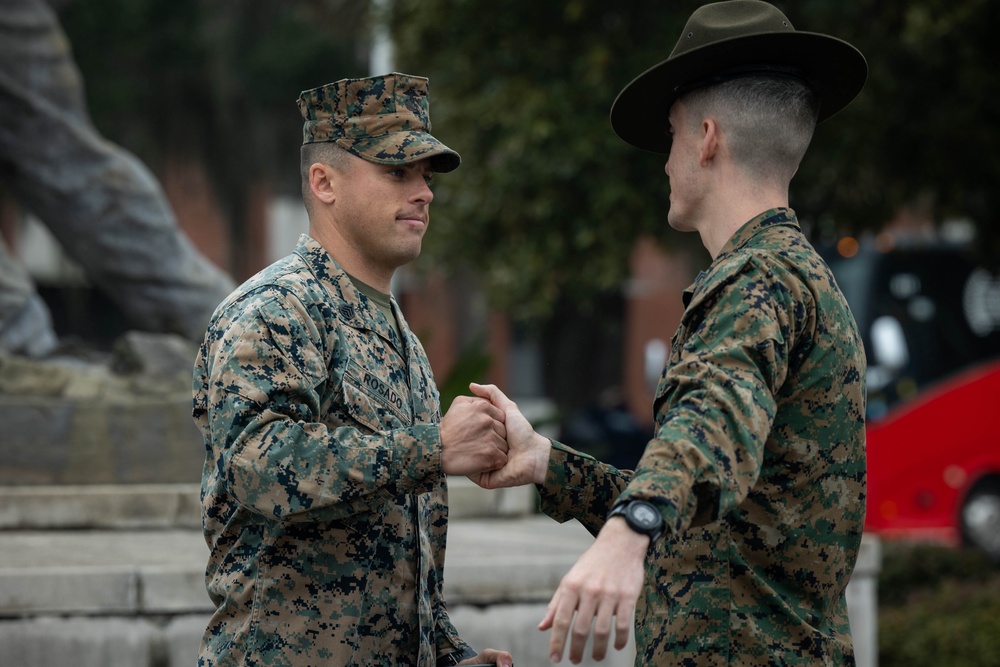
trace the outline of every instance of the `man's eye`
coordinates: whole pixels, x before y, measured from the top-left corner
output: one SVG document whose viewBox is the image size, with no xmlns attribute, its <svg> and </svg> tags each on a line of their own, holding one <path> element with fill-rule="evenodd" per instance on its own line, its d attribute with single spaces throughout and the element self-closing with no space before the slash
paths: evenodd
<svg viewBox="0 0 1000 667">
<path fill-rule="evenodd" d="M 434 182 L 434 180 L 433 173 L 426 173 L 424 176 L 424 180 L 428 186 L 432 186 Z"/>
</svg>

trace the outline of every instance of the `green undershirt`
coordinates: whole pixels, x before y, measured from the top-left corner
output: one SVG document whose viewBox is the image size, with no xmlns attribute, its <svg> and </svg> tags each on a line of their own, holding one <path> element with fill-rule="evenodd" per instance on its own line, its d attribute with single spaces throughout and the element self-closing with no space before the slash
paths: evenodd
<svg viewBox="0 0 1000 667">
<path fill-rule="evenodd" d="M 401 330 L 392 308 L 390 295 L 382 292 L 370 286 L 351 275 L 347 274 L 357 290 L 366 296 L 375 304 L 377 309 L 384 315 L 386 319 L 395 330 L 401 342 L 403 340 Z"/>
</svg>

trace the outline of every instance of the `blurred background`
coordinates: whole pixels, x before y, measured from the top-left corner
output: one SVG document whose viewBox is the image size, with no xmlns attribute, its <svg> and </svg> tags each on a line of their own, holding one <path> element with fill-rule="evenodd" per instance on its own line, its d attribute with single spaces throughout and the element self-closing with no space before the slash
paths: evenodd
<svg viewBox="0 0 1000 667">
<path fill-rule="evenodd" d="M 572 444 L 623 467 L 633 466 L 652 431 L 651 399 L 682 309 L 680 293 L 710 261 L 697 236 L 679 234 L 666 225 L 668 190 L 662 157 L 632 149 L 613 134 L 607 116 L 616 94 L 633 76 L 667 57 L 696 1 L 572 0 L 284 0 L 63 0 L 55 4 L 85 84 L 89 113 L 101 134 L 136 154 L 157 176 L 184 232 L 211 261 L 239 282 L 290 251 L 306 226 L 297 171 L 302 122 L 295 104 L 299 91 L 342 78 L 398 71 L 430 77 L 434 134 L 463 155 L 463 169 L 436 179 L 433 221 L 420 259 L 400 273 L 393 290 L 427 350 L 446 405 L 473 380 L 497 383 Z M 799 0 L 775 3 L 799 29 L 833 34 L 857 46 L 869 60 L 870 81 L 855 103 L 820 127 L 792 188 L 791 201 L 807 233 L 833 266 L 864 333 L 869 365 L 870 523 L 887 534 L 934 536 L 947 543 L 972 542 L 1000 560 L 1000 437 L 994 424 L 1000 379 L 1000 81 L 996 73 L 1000 3 L 989 0 Z M 58 334 L 101 348 L 132 327 L 106 296 L 95 290 L 26 209 L 6 193 L 0 170 L 0 231 L 49 304 Z M 958 585 L 950 599 L 968 599 L 971 590 Z M 942 564 L 952 574 L 986 571 Z"/>
</svg>

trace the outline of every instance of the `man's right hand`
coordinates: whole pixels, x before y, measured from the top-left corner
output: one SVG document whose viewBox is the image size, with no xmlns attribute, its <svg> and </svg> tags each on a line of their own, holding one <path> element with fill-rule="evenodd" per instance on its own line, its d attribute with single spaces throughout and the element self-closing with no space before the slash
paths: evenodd
<svg viewBox="0 0 1000 667">
<path fill-rule="evenodd" d="M 473 481 L 483 488 L 490 489 L 519 486 L 532 483 L 543 484 L 547 473 L 551 444 L 550 440 L 538 434 L 520 411 L 517 405 L 494 385 L 481 385 L 473 383 L 470 388 L 474 394 L 489 401 L 493 405 L 503 411 L 507 442 L 509 446 L 507 463 L 502 468 L 485 471 L 469 476 Z"/>
<path fill-rule="evenodd" d="M 439 425 L 442 447 L 442 467 L 445 474 L 468 476 L 499 469 L 507 463 L 507 446 L 503 411 L 482 398 L 459 396 L 453 402 Z"/>
</svg>

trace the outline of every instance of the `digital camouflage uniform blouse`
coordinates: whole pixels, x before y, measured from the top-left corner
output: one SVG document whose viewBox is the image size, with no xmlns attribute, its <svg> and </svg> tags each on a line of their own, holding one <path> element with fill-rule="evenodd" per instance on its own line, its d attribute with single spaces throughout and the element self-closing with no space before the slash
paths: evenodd
<svg viewBox="0 0 1000 667">
<path fill-rule="evenodd" d="M 542 495 L 542 510 L 560 521 L 575 517 L 596 534 L 613 504 L 626 498 L 651 500 L 661 507 L 668 534 L 653 546 L 646 565 L 646 585 L 638 603 L 636 623 L 637 665 L 731 666 L 854 665 L 844 590 L 856 561 L 865 510 L 864 354 L 856 324 L 829 270 L 804 237 L 791 210 L 775 209 L 758 216 L 736 232 L 710 267 L 685 294 L 686 307 L 653 403 L 657 429 L 634 473 L 618 470 L 556 444 Z"/>
<path fill-rule="evenodd" d="M 447 522 L 446 481 L 440 463 L 439 397 L 424 350 L 396 310 L 404 341 L 319 244 L 303 234 L 293 254 L 254 276 L 218 307 L 194 370 L 194 416 L 208 448 L 202 488 L 204 532 L 211 552 L 207 570 L 208 592 L 217 607 L 204 636 L 199 665 L 315 666 L 432 665 L 443 655 L 467 649 L 449 620 L 441 591 Z"/>
</svg>

